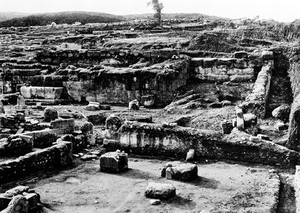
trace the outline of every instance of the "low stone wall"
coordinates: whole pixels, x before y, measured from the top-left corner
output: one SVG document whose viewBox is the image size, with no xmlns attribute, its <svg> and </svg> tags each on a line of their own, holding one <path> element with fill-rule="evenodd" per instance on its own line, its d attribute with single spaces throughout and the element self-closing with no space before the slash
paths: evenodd
<svg viewBox="0 0 300 213">
<path fill-rule="evenodd" d="M 57 131 L 52 129 L 46 129 L 42 130 L 34 131 L 24 133 L 24 135 L 28 135 L 32 137 L 33 139 L 33 147 L 36 148 L 45 148 L 51 146 L 56 141 L 58 137 L 57 135 Z"/>
<path fill-rule="evenodd" d="M 26 87 L 28 86 L 22 86 L 20 89 L 21 94 L 24 98 L 29 99 L 35 98 L 54 99 L 60 99 L 63 91 L 63 87 L 40 87 L 32 86 Z"/>
<path fill-rule="evenodd" d="M 40 171 L 44 171 L 54 169 L 58 169 L 63 168 L 69 166 L 73 164 L 72 153 L 72 142 L 63 142 L 56 145 L 37 151 L 29 153 L 14 160 L 10 160 L 0 163 L 0 184 L 7 182 L 18 179 L 18 178 Z"/>
<path fill-rule="evenodd" d="M 266 113 L 267 103 L 269 95 L 271 80 L 272 72 L 273 68 L 272 64 L 268 64 L 264 66 L 263 66 L 260 72 L 259 72 L 252 91 L 246 98 L 244 103 L 242 103 L 240 107 L 242 108 L 245 113 L 249 112 L 253 113 L 262 118 L 265 117 Z"/>
<path fill-rule="evenodd" d="M 238 139 L 227 138 L 216 132 L 212 131 L 181 127 L 177 126 L 172 128 L 164 128 L 160 125 L 155 124 L 137 123 L 130 124 L 124 124 L 120 129 L 120 143 L 115 145 L 121 146 L 121 148 L 133 153 L 159 156 L 182 157 L 186 154 L 189 149 L 195 149 L 197 158 L 225 159 L 264 164 L 288 168 L 293 167 L 300 161 L 300 154 L 285 147 L 274 144 L 265 142 L 255 143 L 251 142 L 247 139 L 241 139 L 241 136 L 237 137 Z"/>
</svg>

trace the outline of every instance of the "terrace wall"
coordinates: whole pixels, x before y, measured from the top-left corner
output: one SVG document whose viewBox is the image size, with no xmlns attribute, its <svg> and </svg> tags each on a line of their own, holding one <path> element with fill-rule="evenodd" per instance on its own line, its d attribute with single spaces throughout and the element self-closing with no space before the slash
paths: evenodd
<svg viewBox="0 0 300 213">
<path fill-rule="evenodd" d="M 0 164 L 0 183 L 5 183 L 30 174 L 41 171 L 45 171 L 53 169 L 58 169 L 63 168 L 69 166 L 73 164 L 72 153 L 72 142 L 62 142 L 58 144 L 44 149 L 29 153 L 14 160 L 5 161 Z"/>
<path fill-rule="evenodd" d="M 184 157 L 189 149 L 195 149 L 197 158 L 225 159 L 264 164 L 283 167 L 287 168 L 294 167 L 300 162 L 300 154 L 285 147 L 263 141 L 264 142 L 254 143 L 246 139 L 242 140 L 240 136 L 234 139 L 224 137 L 219 133 L 212 131 L 181 127 L 165 128 L 160 125 L 155 124 L 137 123 L 123 125 L 120 129 L 120 143 L 118 144 L 121 148 L 133 153 L 159 156 Z"/>
</svg>

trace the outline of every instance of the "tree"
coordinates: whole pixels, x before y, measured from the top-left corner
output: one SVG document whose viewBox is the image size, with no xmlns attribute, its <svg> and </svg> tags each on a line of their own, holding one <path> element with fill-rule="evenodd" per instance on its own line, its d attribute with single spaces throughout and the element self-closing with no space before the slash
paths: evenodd
<svg viewBox="0 0 300 213">
<path fill-rule="evenodd" d="M 158 22 L 158 25 L 161 25 L 161 12 L 163 8 L 164 7 L 162 3 L 159 2 L 159 0 L 150 0 L 152 1 L 148 2 L 148 6 L 151 5 L 152 5 L 153 9 L 154 10 L 155 10 L 154 18 L 157 18 Z"/>
</svg>

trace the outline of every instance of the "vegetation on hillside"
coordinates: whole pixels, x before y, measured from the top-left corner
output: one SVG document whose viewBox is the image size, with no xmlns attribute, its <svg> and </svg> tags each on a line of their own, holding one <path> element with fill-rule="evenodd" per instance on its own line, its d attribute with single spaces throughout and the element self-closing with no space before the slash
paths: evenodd
<svg viewBox="0 0 300 213">
<path fill-rule="evenodd" d="M 80 22 L 81 24 L 92 23 L 107 23 L 121 21 L 124 19 L 120 16 L 113 15 L 104 13 L 88 12 L 60 12 L 58 13 L 48 13 L 31 15 L 24 17 L 19 18 L 15 18 L 8 20 L 0 22 L 0 27 L 9 27 L 14 26 L 14 27 L 37 26 L 41 26 L 50 24 L 54 22 L 57 24 L 73 24 L 76 22 Z"/>
<path fill-rule="evenodd" d="M 23 16 L 27 16 L 30 14 L 25 13 L 13 12 L 0 12 L 0 22 L 2 21 L 9 20 L 14 18 L 25 17 Z"/>
</svg>

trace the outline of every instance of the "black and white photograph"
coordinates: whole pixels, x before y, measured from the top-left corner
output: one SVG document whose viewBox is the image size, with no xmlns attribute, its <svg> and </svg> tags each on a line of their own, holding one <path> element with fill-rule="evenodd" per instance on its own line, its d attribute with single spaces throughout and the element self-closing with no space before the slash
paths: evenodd
<svg viewBox="0 0 300 213">
<path fill-rule="evenodd" d="M 300 0 L 72 0 L 0 0 L 0 213 L 300 213 Z"/>
</svg>

